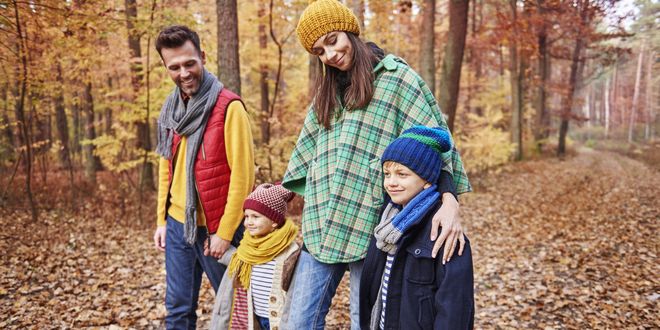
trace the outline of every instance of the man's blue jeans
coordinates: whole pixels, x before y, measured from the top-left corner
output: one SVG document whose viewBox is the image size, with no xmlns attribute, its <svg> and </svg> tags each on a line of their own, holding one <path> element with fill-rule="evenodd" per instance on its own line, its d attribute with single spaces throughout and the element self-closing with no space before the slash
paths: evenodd
<svg viewBox="0 0 660 330">
<path fill-rule="evenodd" d="M 197 241 L 192 247 L 186 243 L 184 237 L 184 225 L 168 215 L 166 226 L 166 241 L 165 252 L 166 274 L 166 290 L 165 303 L 168 314 L 165 319 L 166 329 L 195 329 L 197 318 L 196 311 L 198 304 L 198 299 L 202 278 L 203 271 L 206 275 L 216 292 L 226 268 L 211 256 L 204 256 L 204 244 L 209 235 L 205 227 L 198 227 L 197 236 Z M 242 236 L 242 225 L 237 231 L 232 244 L 236 246 L 238 242 L 237 237 Z"/>
<path fill-rule="evenodd" d="M 285 329 L 324 329 L 325 319 L 336 291 L 347 268 L 350 270 L 350 302 L 351 330 L 359 330 L 359 289 L 361 273 L 364 260 L 348 263 L 328 264 L 317 261 L 311 254 L 303 251 L 300 255 L 295 272 L 295 280 L 293 286 L 292 301 L 288 323 Z"/>
</svg>

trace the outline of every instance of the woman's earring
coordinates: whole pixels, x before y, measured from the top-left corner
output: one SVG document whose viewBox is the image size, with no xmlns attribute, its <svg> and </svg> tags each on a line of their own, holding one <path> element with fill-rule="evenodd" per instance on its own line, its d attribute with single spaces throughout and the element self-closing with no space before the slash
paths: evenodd
<svg viewBox="0 0 660 330">
<path fill-rule="evenodd" d="M 326 67 L 324 63 L 322 61 L 322 72 L 324 78 L 326 75 Z"/>
</svg>

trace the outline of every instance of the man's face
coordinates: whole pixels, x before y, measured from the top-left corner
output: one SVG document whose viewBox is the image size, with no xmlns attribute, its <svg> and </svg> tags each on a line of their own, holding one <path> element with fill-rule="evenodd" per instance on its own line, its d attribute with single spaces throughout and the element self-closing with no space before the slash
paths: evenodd
<svg viewBox="0 0 660 330">
<path fill-rule="evenodd" d="M 187 41 L 182 46 L 175 48 L 165 48 L 161 49 L 161 55 L 165 66 L 170 76 L 176 85 L 180 88 L 182 92 L 188 96 L 192 96 L 198 91 L 201 84 L 203 69 L 205 62 L 205 52 L 198 53 L 191 41 Z"/>
</svg>

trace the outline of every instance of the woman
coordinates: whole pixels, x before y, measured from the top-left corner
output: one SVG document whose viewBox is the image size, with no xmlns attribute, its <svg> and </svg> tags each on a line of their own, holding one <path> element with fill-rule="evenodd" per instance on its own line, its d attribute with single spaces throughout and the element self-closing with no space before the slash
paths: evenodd
<svg viewBox="0 0 660 330">
<path fill-rule="evenodd" d="M 359 329 L 359 285 L 362 265 L 384 198 L 380 160 L 383 151 L 402 131 L 415 125 L 447 127 L 432 93 L 422 79 L 403 60 L 392 55 L 384 56 L 383 51 L 374 44 L 367 44 L 358 38 L 360 31 L 357 18 L 347 7 L 335 0 L 320 0 L 310 4 L 301 15 L 296 31 L 300 42 L 308 52 L 318 57 L 320 69 L 313 84 L 317 89 L 289 163 L 283 182 L 286 188 L 304 196 L 305 202 L 302 219 L 302 229 L 304 245 L 296 271 L 288 329 L 322 329 L 334 294 L 346 269 L 350 269 L 351 329 Z M 459 254 L 463 246 L 463 235 L 458 215 L 458 204 L 455 195 L 471 190 L 458 153 L 455 149 L 442 155 L 445 165 L 437 185 L 442 195 L 443 205 L 433 218 L 434 225 L 429 239 L 434 240 L 441 224 L 442 231 L 433 248 L 433 257 L 447 238 L 452 248 L 446 249 L 443 261 L 452 255 L 456 242 L 460 242 Z"/>
</svg>

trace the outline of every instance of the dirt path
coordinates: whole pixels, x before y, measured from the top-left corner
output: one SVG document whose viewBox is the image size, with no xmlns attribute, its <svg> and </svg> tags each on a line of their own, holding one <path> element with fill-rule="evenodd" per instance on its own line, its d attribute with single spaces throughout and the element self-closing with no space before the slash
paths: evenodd
<svg viewBox="0 0 660 330">
<path fill-rule="evenodd" d="M 563 161 L 551 159 L 518 163 L 507 166 L 499 173 L 473 180 L 475 191 L 461 200 L 463 219 L 473 246 L 477 308 L 475 329 L 539 328 L 546 329 L 652 329 L 660 328 L 660 321 L 657 315 L 660 293 L 657 234 L 660 215 L 660 173 L 637 161 L 613 153 L 582 150 L 576 157 Z M 113 223 L 114 209 L 88 202 L 81 214 L 73 215 L 56 210 L 43 213 L 39 224 L 31 224 L 24 212 L 0 209 L 0 274 L 0 328 L 162 328 L 164 285 L 163 255 L 153 250 L 151 241 L 152 229 L 133 229 Z M 346 328 L 348 320 L 348 290 L 343 282 L 328 318 L 328 329 Z M 205 279 L 201 295 L 199 329 L 206 328 L 213 297 L 212 290 Z"/>
<path fill-rule="evenodd" d="M 584 149 L 575 157 L 565 161 L 549 160 L 519 163 L 507 167 L 504 172 L 477 182 L 477 190 L 464 201 L 464 222 L 470 226 L 469 234 L 473 243 L 477 302 L 477 328 L 494 328 L 641 329 L 660 328 L 660 320 L 657 313 L 660 290 L 657 235 L 660 216 L 660 173 L 637 161 L 615 154 Z"/>
</svg>

